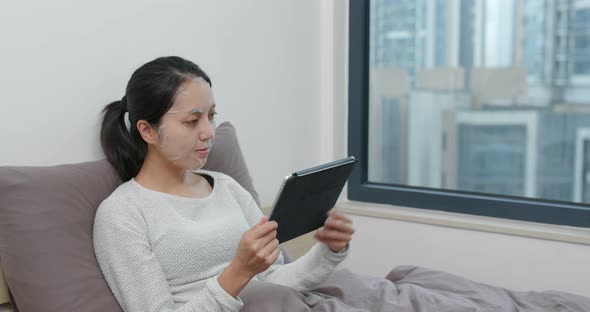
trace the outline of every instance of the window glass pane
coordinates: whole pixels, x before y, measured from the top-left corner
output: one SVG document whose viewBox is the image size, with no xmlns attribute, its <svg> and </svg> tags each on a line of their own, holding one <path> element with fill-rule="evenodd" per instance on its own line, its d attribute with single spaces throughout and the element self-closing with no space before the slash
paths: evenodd
<svg viewBox="0 0 590 312">
<path fill-rule="evenodd" d="M 472 192 L 590 203 L 590 0 L 555 1 L 539 0 L 371 0 L 370 12 L 369 65 L 369 103 L 368 178 L 370 182 L 458 190 Z"/>
</svg>

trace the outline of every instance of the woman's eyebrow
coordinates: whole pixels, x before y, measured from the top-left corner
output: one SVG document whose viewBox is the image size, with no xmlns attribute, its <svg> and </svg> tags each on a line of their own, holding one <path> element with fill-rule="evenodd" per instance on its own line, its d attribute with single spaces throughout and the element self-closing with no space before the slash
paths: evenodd
<svg viewBox="0 0 590 312">
<path fill-rule="evenodd" d="M 203 113 L 203 109 L 199 108 L 197 108 L 190 110 L 188 113 L 188 114 L 193 115 L 193 114 L 196 115 L 201 114 Z"/>
<path fill-rule="evenodd" d="M 201 108 L 196 108 L 191 110 L 187 113 L 191 115 L 196 115 L 201 114 L 203 113 L 203 109 Z M 215 108 L 215 104 L 213 104 L 210 109 L 210 110 L 214 110 Z"/>
</svg>

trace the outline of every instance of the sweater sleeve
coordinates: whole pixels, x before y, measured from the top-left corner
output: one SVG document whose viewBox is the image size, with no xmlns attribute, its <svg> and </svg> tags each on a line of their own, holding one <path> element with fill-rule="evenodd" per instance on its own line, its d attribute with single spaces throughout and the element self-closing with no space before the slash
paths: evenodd
<svg viewBox="0 0 590 312">
<path fill-rule="evenodd" d="M 217 276 L 212 277 L 207 280 L 203 289 L 193 299 L 181 306 L 175 304 L 171 291 L 160 263 L 151 248 L 146 223 L 141 213 L 131 205 L 107 199 L 100 206 L 97 211 L 94 223 L 94 247 L 97 260 L 106 281 L 115 297 L 125 312 L 156 312 L 176 311 L 180 312 L 199 311 L 219 312 L 224 311 L 239 311 L 243 305 L 240 299 L 236 299 L 227 293 L 217 282 Z"/>
<path fill-rule="evenodd" d="M 344 250 L 337 253 L 332 252 L 327 245 L 318 242 L 305 255 L 290 263 L 284 264 L 282 253 L 269 269 L 257 275 L 257 278 L 264 281 L 291 287 L 302 292 L 307 292 L 316 288 L 328 278 L 334 271 L 340 262 L 344 260 L 348 253 L 348 247 Z M 250 226 L 254 226 L 260 219 L 263 215 L 260 209 L 250 194 L 237 183 L 234 180 L 231 184 L 234 193 L 243 211 L 245 218 Z"/>
</svg>

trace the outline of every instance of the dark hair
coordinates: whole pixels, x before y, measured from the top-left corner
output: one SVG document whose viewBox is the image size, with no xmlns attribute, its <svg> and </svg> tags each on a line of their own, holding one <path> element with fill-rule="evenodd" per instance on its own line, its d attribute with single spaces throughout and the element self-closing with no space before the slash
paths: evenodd
<svg viewBox="0 0 590 312">
<path fill-rule="evenodd" d="M 136 126 L 137 121 L 144 120 L 157 127 L 161 118 L 173 105 L 175 95 L 180 87 L 189 80 L 199 77 L 204 79 L 211 86 L 211 80 L 199 66 L 185 59 L 174 56 L 158 58 L 143 65 L 134 72 L 128 82 L 125 94 L 122 99 L 108 104 L 103 111 L 103 118 L 100 135 L 101 145 L 107 159 L 114 167 L 123 181 L 127 181 L 136 176 L 142 166 L 147 150 L 147 143 L 142 139 Z M 131 130 L 128 131 L 124 120 L 127 111 Z"/>
</svg>

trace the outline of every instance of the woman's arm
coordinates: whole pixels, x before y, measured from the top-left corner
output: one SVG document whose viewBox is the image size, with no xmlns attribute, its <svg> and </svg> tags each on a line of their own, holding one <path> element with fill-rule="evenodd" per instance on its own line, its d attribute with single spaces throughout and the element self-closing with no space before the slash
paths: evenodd
<svg viewBox="0 0 590 312">
<path fill-rule="evenodd" d="M 267 282 L 279 284 L 290 287 L 302 292 L 307 292 L 316 288 L 328 278 L 334 271 L 337 267 L 339 263 L 343 261 L 348 253 L 348 248 L 336 254 L 330 250 L 328 246 L 323 243 L 316 243 L 311 250 L 301 257 L 293 262 L 283 265 L 276 263 L 266 271 L 258 275 L 258 278 Z"/>
<path fill-rule="evenodd" d="M 232 296 L 237 297 L 238 295 L 253 277 L 269 268 L 278 258 L 280 251 L 278 241 L 276 238 L 276 222 L 267 222 L 266 217 L 262 217 L 260 221 L 244 233 L 241 238 L 233 260 L 230 264 L 218 278 L 219 284 Z"/>
<path fill-rule="evenodd" d="M 333 252 L 325 243 L 317 243 L 309 252 L 292 263 L 284 264 L 282 255 L 280 255 L 274 264 L 267 270 L 257 275 L 259 279 L 269 282 L 279 284 L 293 288 L 303 292 L 310 291 L 326 280 L 333 272 L 339 263 L 343 261 L 348 253 L 348 248 L 344 248 L 338 252 Z M 251 225 L 262 217 L 262 212 L 249 193 L 236 182 L 232 180 L 230 184 L 233 193 L 242 209 L 247 222 Z"/>
</svg>

